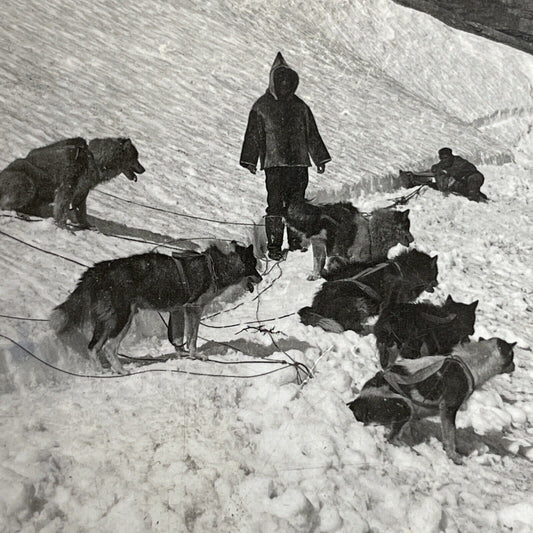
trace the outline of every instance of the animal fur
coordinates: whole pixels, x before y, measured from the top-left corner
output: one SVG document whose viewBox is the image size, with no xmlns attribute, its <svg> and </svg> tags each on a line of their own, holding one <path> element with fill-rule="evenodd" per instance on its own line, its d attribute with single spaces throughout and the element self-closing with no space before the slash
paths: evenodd
<svg viewBox="0 0 533 533">
<path fill-rule="evenodd" d="M 399 173 L 399 181 L 401 186 L 405 188 L 409 188 L 422 185 L 426 185 L 432 188 L 437 189 L 435 181 L 433 177 L 419 176 L 412 172 L 400 170 Z"/>
<path fill-rule="evenodd" d="M 317 279 L 332 269 L 332 261 L 337 263 L 360 262 L 375 264 L 386 260 L 388 250 L 399 243 L 408 246 L 414 239 L 410 232 L 409 211 L 397 211 L 389 209 L 374 210 L 368 218 L 349 202 L 316 205 L 306 202 L 290 205 L 285 216 L 286 224 L 295 232 L 300 233 L 304 249 L 310 243 L 312 244 L 314 268 L 308 279 Z"/>
<path fill-rule="evenodd" d="M 406 303 L 393 305 L 382 310 L 373 330 L 377 340 L 381 366 L 385 368 L 394 363 L 397 356 L 412 359 L 424 356 L 450 353 L 453 347 L 457 344 L 469 341 L 469 336 L 474 334 L 475 312 L 479 301 L 466 304 L 454 301 L 449 295 L 445 302 L 442 306 L 437 306 L 427 303 Z"/>
<path fill-rule="evenodd" d="M 422 418 L 439 414 L 441 419 L 442 439 L 445 451 L 454 462 L 461 463 L 461 458 L 457 452 L 455 419 L 457 411 L 473 391 L 495 375 L 514 371 L 513 348 L 516 343 L 508 343 L 501 339 L 494 337 L 487 340 L 481 338 L 478 342 L 457 346 L 451 356 L 426 357 L 415 360 L 405 360 L 384 371 L 380 371 L 364 385 L 359 396 L 348 404 L 356 419 L 366 424 L 375 423 L 391 427 L 388 441 L 394 441 L 414 418 Z"/>
<path fill-rule="evenodd" d="M 398 255 L 394 260 L 390 260 L 380 265 L 351 264 L 343 271 L 336 271 L 337 277 L 347 273 L 351 278 L 328 281 L 322 285 L 313 300 L 312 306 L 300 309 L 299 313 L 302 323 L 307 325 L 318 326 L 329 331 L 341 332 L 347 330 L 353 330 L 359 333 L 366 332 L 363 322 L 369 317 L 377 314 L 384 302 L 404 303 L 412 301 L 425 291 L 432 292 L 437 284 L 438 269 L 437 264 L 437 256 L 433 257 L 416 250 L 408 250 Z"/>
<path fill-rule="evenodd" d="M 83 138 L 78 137 L 64 140 L 30 151 L 25 158 L 16 160 L 0 172 L 0 209 L 14 210 L 26 214 L 41 216 L 50 216 L 50 204 L 53 204 L 53 215 L 56 222 L 60 227 L 66 226 L 69 210 L 71 215 L 81 227 L 89 227 L 86 212 L 86 199 L 90 190 L 97 185 L 123 173 L 130 179 L 136 181 L 136 175 L 145 171 L 138 159 L 138 153 L 130 139 L 117 138 L 95 139 L 88 144 Z"/>
<path fill-rule="evenodd" d="M 184 335 L 191 358 L 196 355 L 196 339 L 203 307 L 228 287 L 244 283 L 249 290 L 253 291 L 253 285 L 262 281 L 257 269 L 252 245 L 246 248 L 233 243 L 229 250 L 223 252 L 214 244 L 202 254 L 193 254 L 179 259 L 156 253 L 149 253 L 98 263 L 83 274 L 77 286 L 64 303 L 55 308 L 50 318 L 53 328 L 57 334 L 67 333 L 74 328 L 83 329 L 87 327 L 92 334 L 88 347 L 94 361 L 104 355 L 115 371 L 120 372 L 122 368 L 117 356 L 118 346 L 127 333 L 137 309 L 146 309 L 169 312 L 176 315 L 171 321 L 174 329 L 169 332 L 172 341 L 181 348 Z M 183 277 L 176 262 L 180 261 L 183 271 Z"/>
</svg>

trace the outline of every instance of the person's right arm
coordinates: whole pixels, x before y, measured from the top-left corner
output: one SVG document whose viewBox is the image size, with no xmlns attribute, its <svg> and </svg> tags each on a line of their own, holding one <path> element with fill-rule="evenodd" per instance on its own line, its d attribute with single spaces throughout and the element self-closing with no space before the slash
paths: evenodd
<svg viewBox="0 0 533 533">
<path fill-rule="evenodd" d="M 258 114 L 253 107 L 249 115 L 248 122 L 244 138 L 240 159 L 240 165 L 249 170 L 252 174 L 256 174 L 256 166 L 259 156 L 259 121 Z"/>
</svg>

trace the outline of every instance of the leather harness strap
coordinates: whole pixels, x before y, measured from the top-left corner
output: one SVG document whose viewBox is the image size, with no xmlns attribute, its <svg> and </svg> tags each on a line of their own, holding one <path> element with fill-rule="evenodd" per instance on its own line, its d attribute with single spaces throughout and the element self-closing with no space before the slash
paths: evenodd
<svg viewBox="0 0 533 533">
<path fill-rule="evenodd" d="M 402 277 L 404 277 L 400 267 L 396 261 L 392 262 L 384 262 L 372 267 L 368 267 L 368 268 L 351 277 L 346 279 L 346 281 L 349 281 L 355 284 L 357 287 L 371 298 L 379 302 L 382 302 L 382 297 L 378 292 L 368 285 L 362 282 L 361 279 L 369 275 L 379 271 L 387 267 L 392 264 L 396 266 Z"/>
<path fill-rule="evenodd" d="M 459 356 L 452 355 L 447 358 L 456 361 L 460 364 L 465 372 L 467 378 L 469 389 L 469 395 L 474 391 L 476 383 L 475 384 L 475 379 L 471 370 L 465 361 Z"/>
<path fill-rule="evenodd" d="M 420 401 L 413 398 L 400 387 L 400 382 L 405 380 L 405 384 L 415 385 L 415 382 L 410 383 L 404 378 L 396 379 L 395 374 L 389 371 L 383 371 L 383 377 L 395 392 L 397 393 L 413 404 L 422 407 L 430 407 L 431 403 L 435 404 L 435 400 L 428 400 Z M 461 357 L 453 355 L 445 357 L 440 364 L 436 360 L 434 373 L 440 371 L 444 365 L 450 361 L 455 361 L 460 364 L 465 373 L 468 384 L 468 391 L 467 398 L 475 390 L 475 379 L 470 369 L 466 363 Z M 430 376 L 426 376 L 419 381 L 422 382 Z"/>
<path fill-rule="evenodd" d="M 207 266 L 211 276 L 211 279 L 215 292 L 218 292 L 219 285 L 218 281 L 218 277 L 215 270 L 215 267 L 213 259 L 207 252 L 202 253 L 202 254 L 206 259 Z"/>
<path fill-rule="evenodd" d="M 371 287 L 367 285 L 356 279 L 353 280 L 351 279 L 347 281 L 349 281 L 353 283 L 363 292 L 368 296 L 373 299 L 379 302 L 381 302 L 382 298 L 380 294 Z"/>
<path fill-rule="evenodd" d="M 191 293 L 190 285 L 188 279 L 186 275 L 180 258 L 172 255 L 172 259 L 173 259 L 178 271 L 179 276 L 182 284 L 185 290 L 187 299 L 190 297 Z"/>
<path fill-rule="evenodd" d="M 186 292 L 187 298 L 188 300 L 191 296 L 191 292 L 190 284 L 184 269 L 182 262 L 183 257 L 181 257 L 178 255 L 172 254 L 172 258 L 177 267 L 179 276 L 182 284 Z M 218 277 L 216 273 L 215 268 L 214 262 L 211 256 L 206 252 L 200 253 L 196 255 L 201 256 L 205 258 L 207 267 L 210 274 L 211 279 L 211 283 L 214 288 L 215 292 L 218 292 L 219 285 L 218 281 Z"/>
</svg>

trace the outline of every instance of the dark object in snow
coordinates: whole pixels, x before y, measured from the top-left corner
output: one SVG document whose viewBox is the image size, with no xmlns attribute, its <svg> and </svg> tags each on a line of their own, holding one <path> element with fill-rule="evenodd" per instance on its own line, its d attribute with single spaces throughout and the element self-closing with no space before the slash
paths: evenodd
<svg viewBox="0 0 533 533">
<path fill-rule="evenodd" d="M 65 228 L 69 214 L 83 228 L 89 227 L 86 214 L 86 199 L 90 190 L 100 183 L 107 181 L 123 173 L 131 180 L 137 181 L 137 174 L 142 174 L 145 170 L 138 160 L 138 152 L 130 139 L 117 138 L 94 139 L 88 144 L 82 137 L 60 140 L 53 144 L 30 151 L 25 158 L 16 160 L 0 173 L 0 209 L 16 210 L 21 213 L 40 216 L 50 216 L 53 202 L 53 214 L 56 224 Z"/>
<path fill-rule="evenodd" d="M 308 183 L 308 168 L 313 160 L 319 173 L 324 173 L 326 164 L 331 158 L 318 130 L 313 114 L 305 102 L 295 95 L 299 81 L 298 74 L 288 65 L 279 51 L 270 70 L 269 86 L 265 94 L 255 102 L 250 112 L 239 164 L 255 175 L 257 161 L 260 160 L 261 169 L 265 169 L 267 194 L 267 216 L 274 217 L 266 225 L 269 255 L 275 260 L 280 259 L 284 228 L 281 216 L 291 203 L 303 200 Z M 298 239 L 288 230 L 289 249 L 299 249 Z"/>
<path fill-rule="evenodd" d="M 462 461 L 456 449 L 455 423 L 456 413 L 473 391 L 495 375 L 502 373 L 508 373 L 514 371 L 513 348 L 516 343 L 508 343 L 501 339 L 494 337 L 487 340 L 481 338 L 479 341 L 457 346 L 451 356 L 426 357 L 414 360 L 405 360 L 384 371 L 380 371 L 364 385 L 359 396 L 347 405 L 352 411 L 356 419 L 366 424 L 375 423 L 392 427 L 387 440 L 393 441 L 402 437 L 402 431 L 413 418 L 421 418 L 440 414 L 443 446 L 449 457 L 459 465 Z"/>
<path fill-rule="evenodd" d="M 387 260 L 387 250 L 399 243 L 407 247 L 414 239 L 410 231 L 409 211 L 398 211 L 391 209 L 375 209 L 369 216 L 365 216 L 349 202 L 342 202 L 319 205 L 314 205 L 307 200 L 289 205 L 285 218 L 287 226 L 300 235 L 304 246 L 311 242 L 313 250 L 313 272 L 307 279 L 314 280 L 321 276 L 327 279 L 330 272 L 341 269 L 347 264 L 356 262 L 363 263 L 367 266 Z"/>
<path fill-rule="evenodd" d="M 191 356 L 195 357 L 197 335 L 203 307 L 228 287 L 241 284 L 251 291 L 262 279 L 257 270 L 252 244 L 246 248 L 233 242 L 222 252 L 215 244 L 202 253 L 194 253 L 173 257 L 155 253 L 147 253 L 98 263 L 83 274 L 77 286 L 64 303 L 55 308 L 50 318 L 53 329 L 59 334 L 88 325 L 92 331 L 92 338 L 87 346 L 94 361 L 104 355 L 115 371 L 120 372 L 122 368 L 117 356 L 118 346 L 129 330 L 134 314 L 140 309 L 171 312 L 169 339 L 178 349 L 183 347 L 183 336 Z"/>
<path fill-rule="evenodd" d="M 426 184 L 443 192 L 450 192 L 464 196 L 473 201 L 487 201 L 487 196 L 479 190 L 484 182 L 484 177 L 473 164 L 461 157 L 453 154 L 450 148 L 445 147 L 438 150 L 439 162 L 433 165 L 430 170 L 422 171 L 417 173 L 400 171 L 400 181 L 403 187 L 410 187 L 423 184 Z M 435 181 L 431 181 L 433 177 Z"/>
<path fill-rule="evenodd" d="M 533 54 L 533 0 L 472 0 L 468 1 L 460 0 L 393 0 L 397 3 L 429 14 L 452 27 L 505 44 L 526 52 Z"/>
<path fill-rule="evenodd" d="M 398 356 L 411 359 L 438 354 L 449 354 L 454 346 L 460 343 L 469 342 L 469 336 L 474 334 L 475 312 L 478 304 L 477 300 L 468 305 L 455 301 L 449 296 L 441 307 L 427 303 L 407 303 L 390 305 L 382 308 L 379 318 L 373 328 L 373 332 L 377 340 L 381 366 L 385 368 L 393 364 Z"/>
<path fill-rule="evenodd" d="M 432 292 L 437 284 L 438 269 L 437 264 L 437 256 L 433 257 L 416 250 L 409 250 L 400 254 L 394 259 L 378 265 L 370 266 L 362 264 L 353 264 L 336 273 L 337 279 L 323 284 L 315 296 L 311 307 L 305 307 L 298 311 L 303 324 L 317 326 L 330 331 L 340 332 L 346 330 L 353 330 L 359 333 L 363 333 L 368 330 L 362 324 L 368 317 L 378 314 L 380 307 L 388 302 L 403 303 L 412 301 L 425 291 Z"/>
</svg>

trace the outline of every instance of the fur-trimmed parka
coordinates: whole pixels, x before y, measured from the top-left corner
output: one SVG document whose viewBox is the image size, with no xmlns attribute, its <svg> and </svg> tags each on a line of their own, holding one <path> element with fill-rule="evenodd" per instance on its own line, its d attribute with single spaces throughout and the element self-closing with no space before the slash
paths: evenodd
<svg viewBox="0 0 533 533">
<path fill-rule="evenodd" d="M 260 158 L 261 168 L 291 166 L 311 166 L 310 157 L 317 166 L 329 162 L 331 158 L 320 135 L 313 115 L 306 103 L 294 94 L 299 82 L 298 74 L 288 66 L 281 54 L 278 53 L 270 71 L 270 83 L 266 93 L 255 102 L 250 113 L 241 153 L 240 164 L 245 167 L 251 165 L 255 166 Z M 290 82 L 289 94 L 285 96 L 278 95 L 280 75 Z"/>
</svg>

